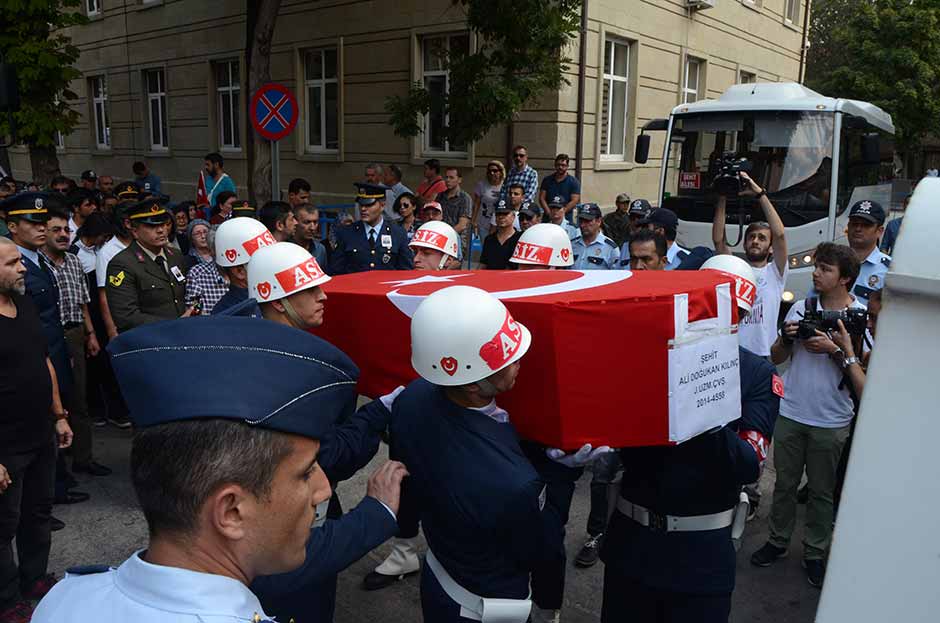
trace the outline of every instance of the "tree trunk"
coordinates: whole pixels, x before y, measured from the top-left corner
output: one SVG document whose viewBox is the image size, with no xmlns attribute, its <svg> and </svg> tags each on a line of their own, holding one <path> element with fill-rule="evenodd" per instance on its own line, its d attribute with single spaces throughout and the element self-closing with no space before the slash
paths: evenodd
<svg viewBox="0 0 940 623">
<path fill-rule="evenodd" d="M 259 88 L 271 80 L 270 69 L 270 56 L 274 31 L 281 0 L 257 0 L 249 10 L 254 12 L 248 16 L 248 99 L 249 104 L 246 108 L 249 119 L 253 111 L 248 110 L 251 98 Z M 277 190 L 271 188 L 271 142 L 255 135 L 254 130 L 250 128 L 248 142 L 250 175 L 249 192 L 258 206 L 272 199 L 280 199 Z"/>
<path fill-rule="evenodd" d="M 60 175 L 60 168 L 56 150 L 54 146 L 45 146 L 29 145 L 29 154 L 33 180 L 45 187 L 48 187 L 53 177 Z"/>
</svg>

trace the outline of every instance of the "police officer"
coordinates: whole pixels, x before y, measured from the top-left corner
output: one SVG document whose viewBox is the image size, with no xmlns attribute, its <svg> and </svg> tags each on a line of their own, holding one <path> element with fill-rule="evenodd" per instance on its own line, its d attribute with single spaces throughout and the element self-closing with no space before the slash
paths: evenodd
<svg viewBox="0 0 940 623">
<path fill-rule="evenodd" d="M 861 263 L 859 275 L 851 291 L 861 302 L 867 305 L 869 296 L 874 291 L 881 290 L 884 285 L 884 279 L 890 267 L 891 257 L 878 249 L 879 238 L 884 234 L 885 211 L 878 202 L 867 200 L 855 202 L 850 210 L 847 231 L 849 245 L 853 250 Z"/>
<path fill-rule="evenodd" d="M 624 468 L 619 494 L 600 555 L 606 564 L 601 622 L 642 621 L 694 621 L 702 623 L 727 623 L 735 580 L 735 552 L 732 538 L 742 531 L 747 512 L 743 486 L 756 480 L 770 442 L 783 387 L 771 363 L 739 346 L 742 417 L 738 420 L 675 446 L 628 448 L 619 451 Z M 726 273 L 754 288 L 753 270 L 743 259 L 723 255 L 711 259 L 701 267 Z M 747 314 L 751 303 L 739 297 L 739 314 Z"/>
<path fill-rule="evenodd" d="M 421 377 L 394 397 L 391 422 L 391 450 L 410 466 L 411 477 L 404 483 L 403 496 L 415 502 L 429 547 L 422 572 L 421 597 L 424 620 L 442 623 L 472 620 L 524 623 L 530 615 L 529 587 L 530 571 L 564 559 L 562 509 L 558 509 L 545 481 L 524 455 L 507 412 L 498 407 L 494 398 L 513 387 L 520 363 L 532 340 L 528 330 L 513 319 L 501 302 L 480 289 L 456 285 L 433 293 L 422 302 L 412 318 L 412 365 Z M 474 314 L 455 314 L 454 309 L 474 309 Z"/>
<path fill-rule="evenodd" d="M 564 201 L 562 197 L 558 196 L 554 196 L 547 203 L 549 209 L 548 222 L 562 227 L 570 239 L 578 238 L 581 234 L 580 229 L 567 221 L 564 208 L 568 205 Z"/>
<path fill-rule="evenodd" d="M 387 187 L 381 185 L 365 183 L 357 183 L 358 192 L 356 200 L 360 208 L 361 220 L 348 226 L 335 229 L 336 246 L 331 258 L 330 273 L 335 275 L 372 270 L 413 270 L 413 256 L 409 248 L 407 235 L 399 225 L 384 220 L 383 215 Z"/>
<path fill-rule="evenodd" d="M 272 234 L 261 222 L 256 219 L 236 216 L 220 225 L 216 231 L 215 242 L 215 262 L 228 281 L 229 285 L 228 291 L 212 308 L 211 313 L 216 314 L 248 300 L 247 266 L 252 255 L 261 248 L 277 243 Z"/>
<path fill-rule="evenodd" d="M 574 259 L 573 269 L 579 270 L 614 269 L 619 267 L 620 254 L 616 243 L 601 232 L 602 218 L 600 207 L 594 203 L 579 205 L 578 212 L 578 218 L 581 235 L 572 240 L 572 248 Z"/>
<path fill-rule="evenodd" d="M 345 354 L 317 337 L 278 324 L 243 318 L 216 316 L 195 321 L 152 324 L 121 335 L 110 344 L 116 373 L 128 399 L 137 430 L 131 454 L 131 477 L 150 532 L 148 549 L 136 552 L 118 568 L 93 567 L 73 571 L 42 600 L 32 618 L 38 623 L 76 623 L 90 620 L 143 623 L 173 621 L 247 622 L 268 617 L 248 585 L 260 575 L 284 573 L 304 564 L 311 553 L 308 547 L 316 505 L 330 497 L 330 485 L 319 463 L 322 439 L 329 435 L 338 416 L 355 403 L 358 369 Z M 400 464 L 388 463 L 377 478 L 392 511 L 397 507 L 397 488 L 406 471 Z M 200 377 L 205 391 L 194 392 L 184 383 L 166 383 L 167 368 L 186 377 Z M 238 383 L 232 383 L 232 370 L 238 370 Z"/>
<path fill-rule="evenodd" d="M 186 283 L 184 257 L 167 243 L 172 218 L 160 199 L 150 198 L 139 202 L 129 210 L 127 218 L 135 240 L 111 259 L 107 266 L 107 282 L 106 287 L 108 307 L 117 330 L 123 332 L 151 322 L 167 319 L 192 316 L 195 311 L 193 307 L 186 308 L 184 302 Z"/>
<path fill-rule="evenodd" d="M 676 214 L 669 209 L 661 208 L 651 209 L 647 217 L 637 220 L 637 226 L 644 226 L 664 236 L 667 243 L 667 264 L 665 270 L 675 270 L 689 254 L 688 250 L 680 246 L 676 241 L 677 236 L 678 218 Z"/>
</svg>

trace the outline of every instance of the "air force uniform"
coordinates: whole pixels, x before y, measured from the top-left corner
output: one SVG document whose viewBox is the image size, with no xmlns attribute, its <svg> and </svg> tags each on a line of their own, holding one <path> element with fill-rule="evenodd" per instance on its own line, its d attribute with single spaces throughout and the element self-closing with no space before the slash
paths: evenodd
<svg viewBox="0 0 940 623">
<path fill-rule="evenodd" d="M 572 252 L 574 261 L 571 270 L 607 270 L 619 268 L 620 253 L 615 241 L 602 233 L 598 232 L 597 237 L 588 245 L 580 234 L 575 238 L 571 240 Z M 579 220 L 601 219 L 601 209 L 595 204 L 583 204 L 579 209 L 578 216 Z"/>
<path fill-rule="evenodd" d="M 329 272 L 333 275 L 378 270 L 413 270 L 413 254 L 408 245 L 409 241 L 407 234 L 400 226 L 380 218 L 379 222 L 373 227 L 361 221 L 334 230 L 335 246 Z M 371 184 L 356 184 L 359 188 L 357 203 L 362 206 L 369 206 L 385 198 L 385 187 Z"/>
<path fill-rule="evenodd" d="M 135 425 L 142 428 L 185 420 L 223 417 L 245 425 L 322 440 L 331 438 L 337 417 L 355 404 L 358 369 L 344 353 L 317 337 L 280 324 L 222 315 L 148 324 L 123 334 L 109 344 L 115 372 L 127 398 Z M 269 619 L 256 595 L 238 579 L 147 562 L 139 550 L 117 568 L 89 567 L 69 574 L 43 598 L 31 619 L 36 623 L 84 623 L 88 621 L 149 623 L 182 622 L 245 623 Z M 161 371 L 169 369 L 186 376 L 199 375 L 208 391 L 194 392 L 184 383 L 166 383 Z M 239 383 L 231 385 L 232 370 L 239 370 Z"/>
<path fill-rule="evenodd" d="M 619 450 L 624 469 L 619 497 L 600 554 L 606 564 L 602 623 L 617 623 L 627 620 L 666 620 L 726 623 L 731 605 L 731 595 L 735 582 L 735 552 L 732 541 L 733 510 L 739 505 L 741 487 L 758 480 L 761 457 L 754 444 L 766 451 L 771 439 L 783 385 L 769 361 L 739 347 L 742 418 L 715 431 L 708 432 L 675 446 L 631 448 Z M 661 607 L 670 610 L 664 618 L 655 614 Z M 685 522 L 681 529 L 675 529 L 679 522 Z"/>
</svg>

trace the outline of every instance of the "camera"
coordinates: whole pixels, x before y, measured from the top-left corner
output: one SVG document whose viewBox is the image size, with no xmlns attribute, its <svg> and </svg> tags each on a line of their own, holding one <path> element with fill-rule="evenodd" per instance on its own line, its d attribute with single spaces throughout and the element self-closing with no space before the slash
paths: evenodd
<svg viewBox="0 0 940 623">
<path fill-rule="evenodd" d="M 816 330 L 826 332 L 839 330 L 837 321 L 841 320 L 849 335 L 858 336 L 864 335 L 867 328 L 868 311 L 864 309 L 850 308 L 845 310 L 837 311 L 824 310 L 820 311 L 807 311 L 798 323 L 797 338 L 801 340 L 805 340 L 816 336 Z"/>
<path fill-rule="evenodd" d="M 740 172 L 750 173 L 752 166 L 750 162 L 744 157 L 739 158 L 732 152 L 727 152 L 722 154 L 721 158 L 717 164 L 719 172 L 712 182 L 712 186 L 720 195 L 729 196 L 736 196 L 747 187 L 746 182 L 739 177 Z"/>
</svg>

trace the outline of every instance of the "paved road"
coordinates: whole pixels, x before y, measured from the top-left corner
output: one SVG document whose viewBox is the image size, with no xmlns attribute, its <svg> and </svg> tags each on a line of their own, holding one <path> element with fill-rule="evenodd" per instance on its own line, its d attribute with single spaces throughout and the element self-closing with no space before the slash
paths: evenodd
<svg viewBox="0 0 940 623">
<path fill-rule="evenodd" d="M 56 506 L 53 513 L 68 524 L 64 530 L 54 533 L 50 571 L 60 575 L 70 565 L 99 563 L 118 564 L 137 549 L 146 546 L 146 526 L 129 481 L 129 454 L 131 433 L 108 427 L 96 430 L 96 458 L 116 470 L 112 477 L 96 478 L 80 475 L 81 488 L 92 495 L 91 501 L 71 506 Z M 765 496 L 758 518 L 749 525 L 738 561 L 738 574 L 732 616 L 733 622 L 772 623 L 809 623 L 813 621 L 819 593 L 807 583 L 800 565 L 799 535 L 795 536 L 792 556 L 767 569 L 758 569 L 749 564 L 748 557 L 766 538 L 769 497 L 766 493 L 773 481 L 772 463 L 768 462 L 763 481 Z M 409 623 L 421 621 L 417 578 L 412 577 L 384 591 L 368 592 L 359 589 L 361 578 L 385 557 L 388 547 L 382 546 L 344 572 L 339 578 L 336 623 L 375 623 L 382 620 Z M 571 566 L 567 576 L 566 601 L 563 619 L 566 623 L 599 622 L 604 565 L 600 564 L 585 571 Z M 578 484 L 568 526 L 567 549 L 572 560 L 580 547 L 589 506 L 588 478 L 587 474 Z M 364 495 L 367 474 L 385 458 L 384 448 L 366 471 L 340 486 L 339 492 L 346 508 L 350 507 Z"/>
</svg>

